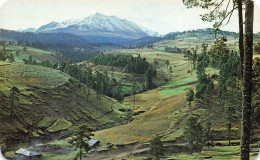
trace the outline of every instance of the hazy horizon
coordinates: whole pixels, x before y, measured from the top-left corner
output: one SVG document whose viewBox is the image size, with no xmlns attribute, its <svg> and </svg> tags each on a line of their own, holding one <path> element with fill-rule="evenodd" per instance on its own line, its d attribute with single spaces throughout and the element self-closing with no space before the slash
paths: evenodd
<svg viewBox="0 0 260 160">
<path fill-rule="evenodd" d="M 1 0 L 0 21 L 0 28 L 14 30 L 32 28 L 38 28 L 53 21 L 59 22 L 70 19 L 82 19 L 96 13 L 100 13 L 104 15 L 115 16 L 122 19 L 126 19 L 144 27 L 145 27 L 157 32 L 162 35 L 170 32 L 181 31 L 204 28 L 212 28 L 213 23 L 203 22 L 199 15 L 205 13 L 206 10 L 204 10 L 198 7 L 189 9 L 182 3 L 182 0 L 165 0 L 161 1 L 155 0 L 105 0 L 101 2 L 94 0 L 77 0 L 73 1 L 69 0 L 7 0 L 5 3 Z M 237 12 L 235 12 L 232 17 L 229 24 L 222 28 L 222 30 L 233 31 L 238 32 Z M 255 33 L 260 32 L 260 16 L 260 7 L 255 3 L 254 30 Z"/>
</svg>

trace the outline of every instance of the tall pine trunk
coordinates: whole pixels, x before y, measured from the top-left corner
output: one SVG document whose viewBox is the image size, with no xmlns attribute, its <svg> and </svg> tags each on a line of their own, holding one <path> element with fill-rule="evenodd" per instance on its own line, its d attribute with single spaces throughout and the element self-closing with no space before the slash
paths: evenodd
<svg viewBox="0 0 260 160">
<path fill-rule="evenodd" d="M 80 160 L 82 160 L 82 148 L 80 148 Z"/>
<path fill-rule="evenodd" d="M 240 58 L 241 62 L 240 64 L 241 76 L 241 80 L 243 80 L 243 67 L 244 61 L 243 63 L 244 59 L 244 53 L 243 38 L 243 17 L 242 4 L 242 0 L 237 0 L 238 8 L 239 25 L 239 46 Z"/>
<path fill-rule="evenodd" d="M 14 106 L 14 102 L 15 94 L 14 96 L 15 92 L 13 89 L 12 93 L 11 102 L 11 118 L 13 118 Z"/>
<path fill-rule="evenodd" d="M 251 102 L 252 98 L 251 94 L 252 86 L 252 61 L 253 41 L 253 20 L 254 8 L 254 4 L 252 0 L 246 0 L 245 3 L 245 9 L 246 7 L 245 14 L 245 29 L 244 58 L 243 78 L 242 101 L 242 110 L 241 131 L 241 143 L 240 147 L 241 151 L 241 160 L 249 160 L 250 146 L 250 134 L 251 120 L 250 122 L 251 114 Z"/>
<path fill-rule="evenodd" d="M 228 129 L 228 136 L 229 146 L 231 146 L 231 124 L 229 124 Z"/>
</svg>

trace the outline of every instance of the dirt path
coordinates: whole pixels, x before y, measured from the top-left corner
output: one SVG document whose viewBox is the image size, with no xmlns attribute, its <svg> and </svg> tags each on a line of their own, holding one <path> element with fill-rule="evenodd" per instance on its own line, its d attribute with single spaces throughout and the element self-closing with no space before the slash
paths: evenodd
<svg viewBox="0 0 260 160">
<path fill-rule="evenodd" d="M 149 147 L 146 145 L 140 144 L 136 144 L 134 145 L 130 145 L 123 147 L 115 149 L 112 149 L 108 151 L 104 151 L 98 152 L 96 151 L 89 154 L 88 155 L 85 159 L 84 157 L 83 160 L 91 159 L 92 160 L 103 160 L 120 159 L 130 157 L 130 156 L 138 154 L 147 154 L 148 150 L 149 152 Z M 182 143 L 177 142 L 166 142 L 162 144 L 164 147 L 168 147 L 178 145 Z"/>
</svg>

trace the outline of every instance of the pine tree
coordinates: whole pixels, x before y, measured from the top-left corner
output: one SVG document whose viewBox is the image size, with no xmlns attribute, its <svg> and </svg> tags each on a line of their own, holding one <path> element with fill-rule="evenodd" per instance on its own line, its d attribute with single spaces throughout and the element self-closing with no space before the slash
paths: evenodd
<svg viewBox="0 0 260 160">
<path fill-rule="evenodd" d="M 225 123 L 227 127 L 228 135 L 229 146 L 230 144 L 231 146 L 230 140 L 231 142 L 231 131 L 232 125 L 236 118 L 236 110 L 235 106 L 231 103 L 227 103 L 226 101 L 224 108 L 224 113 Z"/>
<path fill-rule="evenodd" d="M 251 95 L 252 89 L 252 70 L 253 48 L 253 28 L 254 6 L 254 2 L 251 0 L 246 0 L 245 3 L 245 38 L 244 53 L 243 72 L 243 76 L 242 103 L 242 113 L 241 140 L 241 160 L 249 160 L 250 156 L 250 136 L 251 130 L 250 132 L 251 124 L 251 113 L 252 93 Z"/>
<path fill-rule="evenodd" d="M 169 64 L 169 60 L 166 60 L 165 63 L 167 67 L 167 71 L 168 71 L 168 67 L 170 63 Z"/>
<path fill-rule="evenodd" d="M 91 134 L 92 130 L 88 125 L 85 124 L 83 124 L 79 126 L 78 127 L 74 132 L 73 135 L 69 140 L 68 142 L 73 146 L 80 149 L 79 153 L 80 159 L 81 160 L 82 158 L 83 149 L 87 152 L 91 149 L 88 143 L 88 142 L 91 138 L 89 137 L 94 135 L 92 132 Z"/>
<path fill-rule="evenodd" d="M 194 99 L 194 93 L 193 89 L 189 89 L 189 90 L 186 96 L 186 99 L 189 103 L 190 108 L 191 107 L 191 103 Z"/>
<path fill-rule="evenodd" d="M 135 98 L 137 91 L 137 84 L 135 81 L 132 85 L 131 90 L 132 95 L 133 95 L 134 100 L 134 104 L 135 106 L 136 96 Z"/>
<path fill-rule="evenodd" d="M 14 102 L 17 97 L 16 98 L 16 93 L 20 93 L 19 89 L 16 87 L 14 86 L 10 89 L 11 93 L 10 98 L 11 112 L 11 117 L 13 118 L 14 113 L 14 109 L 15 105 Z"/>
<path fill-rule="evenodd" d="M 156 135 L 151 141 L 149 147 L 150 148 L 149 152 L 153 157 L 154 160 L 159 160 L 162 155 L 163 157 L 163 150 L 164 152 L 163 144 L 160 139 L 159 135 Z"/>
<path fill-rule="evenodd" d="M 198 117 L 192 116 L 190 116 L 187 120 L 185 124 L 184 133 L 184 139 L 187 143 L 190 150 L 190 153 L 192 156 L 193 150 L 195 146 L 204 145 L 204 137 L 203 128 L 199 121 Z"/>
<path fill-rule="evenodd" d="M 12 54 L 11 53 L 8 57 L 8 61 L 11 63 L 15 62 L 14 55 Z"/>
</svg>

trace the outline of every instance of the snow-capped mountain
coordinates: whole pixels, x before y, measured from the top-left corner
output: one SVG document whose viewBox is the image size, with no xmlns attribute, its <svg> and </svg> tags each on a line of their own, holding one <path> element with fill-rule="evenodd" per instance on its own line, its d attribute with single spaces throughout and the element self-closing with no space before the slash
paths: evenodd
<svg viewBox="0 0 260 160">
<path fill-rule="evenodd" d="M 26 29 L 22 29 L 16 31 L 23 32 L 35 32 L 37 30 L 34 28 L 28 28 Z"/>
<path fill-rule="evenodd" d="M 136 39 L 149 36 L 154 36 L 152 37 L 159 36 L 158 32 L 154 32 L 144 27 L 142 27 L 134 23 L 127 20 L 118 18 L 114 16 L 106 16 L 99 13 L 90 16 L 83 19 L 73 19 L 64 21 L 59 23 L 60 22 L 52 22 L 48 24 L 42 26 L 35 31 L 36 33 L 43 32 L 59 32 L 70 33 L 78 35 L 85 37 L 106 37 L 119 38 L 132 39 Z"/>
</svg>

